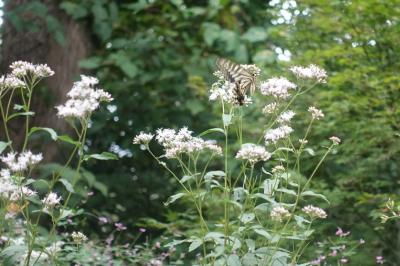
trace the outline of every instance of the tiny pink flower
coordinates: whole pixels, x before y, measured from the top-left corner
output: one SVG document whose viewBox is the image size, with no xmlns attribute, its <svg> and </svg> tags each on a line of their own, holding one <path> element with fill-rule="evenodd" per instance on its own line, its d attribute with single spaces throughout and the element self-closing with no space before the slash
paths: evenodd
<svg viewBox="0 0 400 266">
<path fill-rule="evenodd" d="M 337 256 L 337 250 L 333 250 L 329 255 L 333 257 Z"/>
<path fill-rule="evenodd" d="M 376 263 L 379 264 L 383 264 L 384 263 L 384 259 L 383 256 L 376 256 Z"/>
<path fill-rule="evenodd" d="M 98 220 L 101 225 L 106 224 L 108 223 L 108 219 L 105 217 L 99 217 Z"/>
<path fill-rule="evenodd" d="M 350 233 L 350 231 L 346 232 L 343 231 L 342 228 L 338 227 L 336 232 L 336 236 L 343 237 L 348 236 Z"/>
<path fill-rule="evenodd" d="M 348 259 L 346 258 L 342 258 L 341 257 L 340 262 L 344 264 L 348 263 Z"/>
<path fill-rule="evenodd" d="M 115 226 L 117 231 L 123 231 L 127 229 L 127 228 L 124 224 L 120 223 L 114 223 Z"/>
<path fill-rule="evenodd" d="M 141 233 L 145 233 L 146 231 L 146 229 L 144 228 L 139 228 L 139 230 Z"/>
</svg>

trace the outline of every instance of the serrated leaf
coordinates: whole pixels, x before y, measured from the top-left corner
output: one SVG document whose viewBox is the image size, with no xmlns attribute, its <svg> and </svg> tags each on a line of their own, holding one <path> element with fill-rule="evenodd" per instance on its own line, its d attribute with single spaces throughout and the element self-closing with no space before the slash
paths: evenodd
<svg viewBox="0 0 400 266">
<path fill-rule="evenodd" d="M 255 214 L 253 213 L 245 213 L 240 216 L 240 221 L 244 223 L 245 224 L 250 222 L 254 220 L 255 218 Z"/>
<path fill-rule="evenodd" d="M 117 154 L 116 156 L 115 154 L 108 152 L 102 152 L 101 154 L 97 154 L 85 155 L 84 157 L 84 161 L 86 161 L 90 159 L 105 160 L 118 160 Z"/>
<path fill-rule="evenodd" d="M 75 192 L 72 185 L 68 180 L 62 178 L 58 180 L 60 181 L 59 182 L 63 184 L 67 191 L 72 192 L 70 193 L 74 193 Z"/>
<path fill-rule="evenodd" d="M 35 132 L 40 131 L 45 131 L 50 134 L 50 135 L 53 140 L 57 140 L 58 139 L 58 135 L 55 130 L 51 128 L 39 127 L 33 127 L 29 130 L 31 131 L 28 133 L 29 136 Z"/>
<path fill-rule="evenodd" d="M 312 191 L 305 191 L 301 193 L 301 196 L 307 196 L 316 197 L 321 199 L 325 201 L 329 204 L 331 203 L 329 201 L 324 195 L 316 193 Z"/>
<path fill-rule="evenodd" d="M 210 129 L 209 129 L 199 134 L 198 137 L 201 137 L 208 134 L 216 132 L 219 133 L 225 134 L 224 130 L 221 128 L 212 128 Z"/>
<path fill-rule="evenodd" d="M 194 250 L 195 250 L 203 244 L 203 241 L 200 239 L 195 239 L 189 246 L 188 251 L 191 252 Z"/>
<path fill-rule="evenodd" d="M 11 146 L 11 142 L 6 142 L 0 141 L 0 155 L 10 144 Z"/>
<path fill-rule="evenodd" d="M 178 193 L 174 195 L 173 195 L 168 198 L 167 202 L 164 203 L 165 206 L 167 206 L 172 203 L 186 195 L 186 193 Z"/>
</svg>

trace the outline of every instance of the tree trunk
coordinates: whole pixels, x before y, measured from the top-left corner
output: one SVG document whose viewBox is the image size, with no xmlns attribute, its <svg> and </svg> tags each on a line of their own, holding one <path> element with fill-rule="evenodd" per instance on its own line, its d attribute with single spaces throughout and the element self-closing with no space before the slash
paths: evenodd
<svg viewBox="0 0 400 266">
<path fill-rule="evenodd" d="M 16 14 L 26 23 L 34 23 L 39 26 L 39 30 L 34 32 L 22 31 L 17 30 L 9 15 L 18 8 L 18 9 L 31 2 L 28 0 L 13 0 L 5 2 L 4 13 L 4 19 L 1 50 L 1 61 L 0 68 L 3 74 L 9 72 L 8 66 L 13 62 L 17 60 L 21 60 L 36 63 L 46 63 L 55 71 L 55 75 L 47 79 L 44 83 L 46 89 L 43 91 L 36 91 L 31 110 L 35 112 L 31 125 L 54 128 L 63 132 L 67 131 L 67 126 L 65 122 L 56 116 L 55 106 L 64 102 L 66 98 L 66 94 L 70 89 L 74 81 L 78 77 L 80 70 L 78 65 L 79 61 L 87 56 L 91 49 L 91 42 L 83 27 L 58 8 L 58 1 L 50 0 L 44 0 L 41 2 L 48 7 L 48 15 L 55 17 L 63 27 L 63 34 L 65 39 L 65 43 L 61 44 L 55 40 L 54 35 L 48 31 L 47 25 L 44 19 L 27 8 Z M 14 138 L 14 147 L 20 147 L 24 134 L 21 120 L 10 125 Z M 53 158 L 57 155 L 56 144 L 48 145 L 46 144 L 41 147 L 47 161 Z"/>
</svg>

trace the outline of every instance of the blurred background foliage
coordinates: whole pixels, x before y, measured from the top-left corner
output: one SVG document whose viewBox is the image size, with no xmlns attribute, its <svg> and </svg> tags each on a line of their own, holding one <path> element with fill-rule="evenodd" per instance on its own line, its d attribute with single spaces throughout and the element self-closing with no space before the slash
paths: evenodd
<svg viewBox="0 0 400 266">
<path fill-rule="evenodd" d="M 106 108 L 111 112 L 100 112 L 94 119 L 88 144 L 93 151 L 111 150 L 119 155 L 120 160 L 111 164 L 94 164 L 89 170 L 109 189 L 106 197 L 98 193 L 86 204 L 98 213 L 115 215 L 132 229 L 143 224 L 143 218 L 149 217 L 160 222 L 174 222 L 183 210 L 175 207 L 165 208 L 162 204 L 176 187 L 168 175 L 143 153 L 131 145 L 132 137 L 142 130 L 154 130 L 161 127 L 188 127 L 196 132 L 204 131 L 215 123 L 212 106 L 208 100 L 208 90 L 213 80 L 214 63 L 217 56 L 226 57 L 240 63 L 254 63 L 261 67 L 266 78 L 282 72 L 290 65 L 315 63 L 325 68 L 330 77 L 327 85 L 317 88 L 301 100 L 299 110 L 306 110 L 309 105 L 315 105 L 325 111 L 325 119 L 316 125 L 310 145 L 316 145 L 333 134 L 342 138 L 343 143 L 324 165 L 314 180 L 314 185 L 331 200 L 328 223 L 321 224 L 321 239 L 334 234 L 337 225 L 351 231 L 354 238 L 364 238 L 366 243 L 350 264 L 355 265 L 374 265 L 374 256 L 383 254 L 394 266 L 400 261 L 400 223 L 394 222 L 380 225 L 378 209 L 389 197 L 396 199 L 399 194 L 399 160 L 400 40 L 400 2 L 396 0 L 385 1 L 373 0 L 333 0 L 329 1 L 309 0 L 296 1 L 226 0 L 193 1 L 173 0 L 168 1 L 152 0 L 125 1 L 99 0 L 58 0 L 60 9 L 86 29 L 92 42 L 90 56 L 79 62 L 81 68 L 99 78 L 103 87 L 113 94 L 115 101 Z M 40 1 L 31 1 L 25 7 L 45 18 L 51 17 L 46 28 L 60 44 L 65 41 L 60 23 L 51 23 L 55 18 L 36 6 L 36 10 L 28 6 L 47 5 Z M 249 111 L 247 132 L 258 132 L 257 117 Z M 304 171 L 309 172 L 318 159 L 318 154 L 305 162 Z M 30 22 L 18 18 L 18 12 L 11 16 L 17 26 Z M 297 116 L 298 127 L 308 122 L 301 112 Z M 153 230 L 155 236 L 163 230 Z M 33 30 L 22 26 L 20 30 Z"/>
</svg>

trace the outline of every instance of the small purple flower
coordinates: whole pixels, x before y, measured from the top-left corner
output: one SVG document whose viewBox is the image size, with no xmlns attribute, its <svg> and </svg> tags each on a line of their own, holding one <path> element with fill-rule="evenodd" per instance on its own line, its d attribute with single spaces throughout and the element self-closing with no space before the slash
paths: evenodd
<svg viewBox="0 0 400 266">
<path fill-rule="evenodd" d="M 68 224 L 72 224 L 73 223 L 72 219 L 68 218 L 67 221 Z"/>
<path fill-rule="evenodd" d="M 139 228 L 139 230 L 141 233 L 145 233 L 146 231 L 146 229 L 144 228 Z"/>
<path fill-rule="evenodd" d="M 337 250 L 333 250 L 329 255 L 333 257 L 337 256 Z"/>
<path fill-rule="evenodd" d="M 350 233 L 350 231 L 346 232 L 343 231 L 342 228 L 338 227 L 336 233 L 335 232 L 336 236 L 343 237 L 348 236 Z"/>
<path fill-rule="evenodd" d="M 379 264 L 383 264 L 384 263 L 384 259 L 383 256 L 376 256 L 376 263 Z"/>
<path fill-rule="evenodd" d="M 122 223 L 114 223 L 115 226 L 117 231 L 123 231 L 127 229 L 127 227 Z"/>
<path fill-rule="evenodd" d="M 94 193 L 95 192 L 91 191 L 87 193 L 88 198 L 89 197 L 94 195 Z"/>
</svg>

